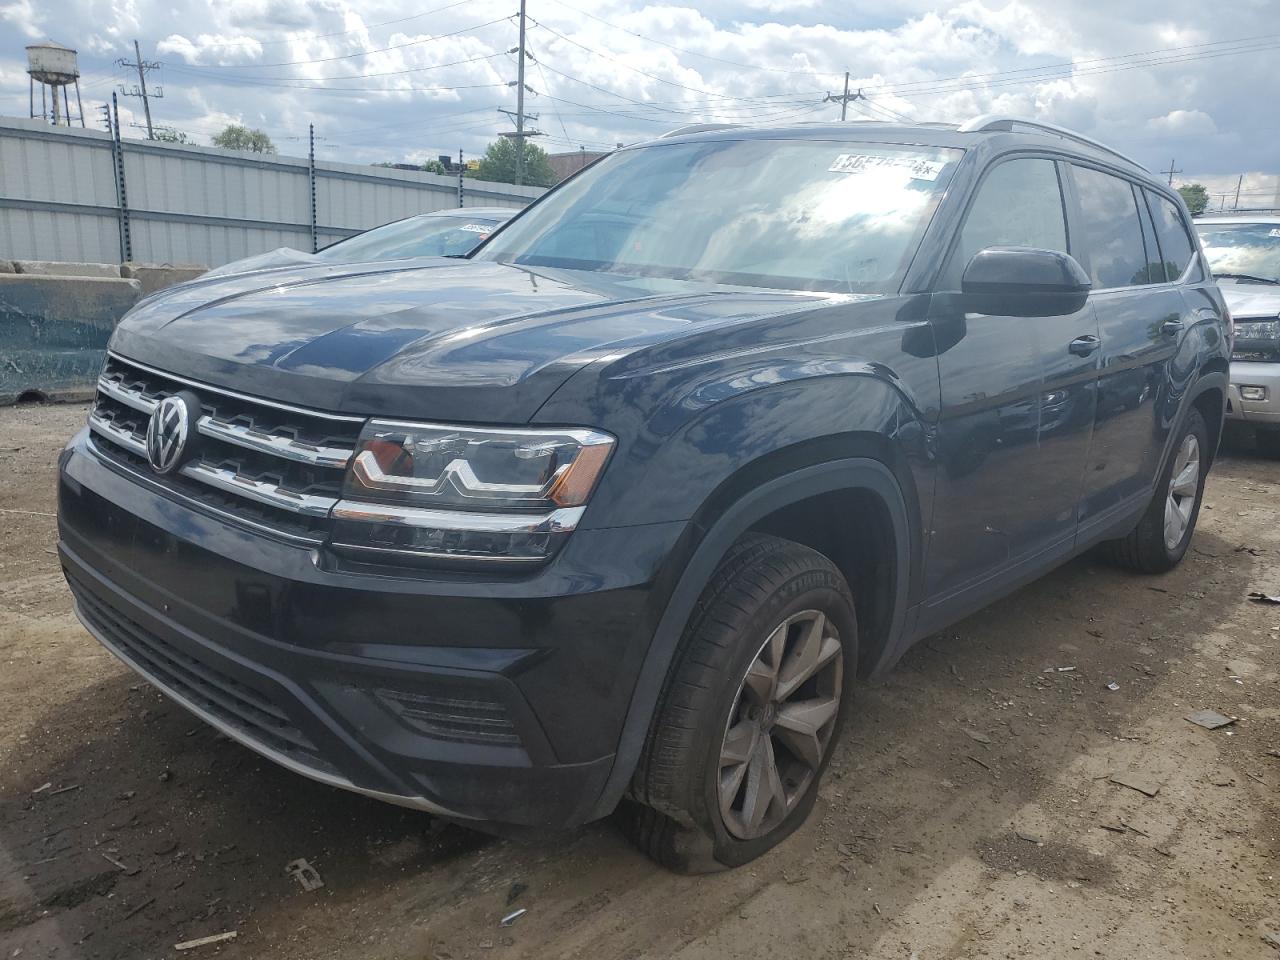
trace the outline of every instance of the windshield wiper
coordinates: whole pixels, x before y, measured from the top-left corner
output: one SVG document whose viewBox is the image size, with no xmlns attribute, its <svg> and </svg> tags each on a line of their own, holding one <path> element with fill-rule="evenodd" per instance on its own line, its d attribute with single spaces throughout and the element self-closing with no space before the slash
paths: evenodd
<svg viewBox="0 0 1280 960">
<path fill-rule="evenodd" d="M 1214 272 L 1214 278 L 1221 278 L 1243 280 L 1276 285 L 1280 285 L 1280 279 L 1264 277 L 1260 276 L 1240 273 L 1218 272 Z"/>
</svg>

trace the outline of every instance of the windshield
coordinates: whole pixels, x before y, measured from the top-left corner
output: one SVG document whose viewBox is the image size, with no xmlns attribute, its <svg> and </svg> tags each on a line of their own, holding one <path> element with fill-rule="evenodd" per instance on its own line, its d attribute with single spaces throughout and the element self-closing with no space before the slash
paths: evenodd
<svg viewBox="0 0 1280 960">
<path fill-rule="evenodd" d="M 429 256 L 459 256 L 467 254 L 498 225 L 489 219 L 470 219 L 464 216 L 412 217 L 375 228 L 327 247 L 316 255 L 321 260 L 336 262 L 377 261 Z"/>
<path fill-rule="evenodd" d="M 1217 275 L 1237 274 L 1280 283 L 1280 223 L 1224 223 L 1202 222 L 1196 225 L 1212 272 Z"/>
<path fill-rule="evenodd" d="M 896 291 L 923 232 L 962 154 L 961 150 L 848 142 L 753 140 L 658 144 L 616 153 L 584 171 L 528 211 L 476 254 L 477 258 L 512 263 L 780 288 L 858 293 Z"/>
</svg>

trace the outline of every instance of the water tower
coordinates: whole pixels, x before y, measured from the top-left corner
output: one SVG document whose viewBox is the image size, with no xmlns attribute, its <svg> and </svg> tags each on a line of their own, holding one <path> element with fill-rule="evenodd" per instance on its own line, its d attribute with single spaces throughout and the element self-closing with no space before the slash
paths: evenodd
<svg viewBox="0 0 1280 960">
<path fill-rule="evenodd" d="M 28 72 L 30 79 L 30 117 L 46 119 L 55 126 L 62 125 L 70 126 L 73 119 L 69 106 L 68 87 L 74 84 L 77 94 L 78 118 L 83 128 L 85 126 L 78 79 L 77 51 L 49 40 L 45 43 L 27 46 Z M 35 114 L 34 97 L 34 88 L 37 83 L 41 86 L 41 97 L 42 109 L 40 114 Z M 50 92 L 52 96 L 52 110 L 48 109 Z M 59 104 L 59 94 L 63 100 Z"/>
</svg>

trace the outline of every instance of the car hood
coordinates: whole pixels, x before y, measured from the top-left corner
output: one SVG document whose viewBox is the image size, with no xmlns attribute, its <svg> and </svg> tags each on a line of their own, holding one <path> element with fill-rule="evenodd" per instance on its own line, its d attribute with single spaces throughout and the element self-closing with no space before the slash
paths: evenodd
<svg viewBox="0 0 1280 960">
<path fill-rule="evenodd" d="M 578 271 L 533 269 L 490 262 L 437 258 L 409 263 L 308 266 L 200 280 L 167 290 L 139 304 L 117 327 L 111 349 L 121 356 L 187 378 L 257 396 L 337 412 L 472 422 L 526 422 L 568 377 L 593 361 L 718 324 L 732 324 L 814 308 L 834 295 L 756 289 Z"/>
<path fill-rule="evenodd" d="M 1280 316 L 1280 287 L 1255 284 L 1220 283 L 1219 287 L 1235 320 L 1266 319 L 1275 319 Z"/>
</svg>

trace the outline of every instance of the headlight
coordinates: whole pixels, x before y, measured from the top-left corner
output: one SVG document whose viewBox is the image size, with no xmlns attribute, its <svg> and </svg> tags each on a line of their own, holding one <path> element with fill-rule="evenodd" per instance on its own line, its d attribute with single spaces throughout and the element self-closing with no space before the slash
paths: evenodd
<svg viewBox="0 0 1280 960">
<path fill-rule="evenodd" d="M 1244 340 L 1280 340 L 1280 319 L 1261 321 L 1243 321 L 1237 320 L 1235 324 L 1235 337 L 1237 341 Z"/>
<path fill-rule="evenodd" d="M 333 510 L 335 549 L 394 552 L 421 557 L 473 560 L 537 561 L 547 559 L 577 524 L 615 443 L 611 436 L 587 429 L 489 429 L 373 420 L 363 429 L 344 483 L 343 498 Z"/>
</svg>

